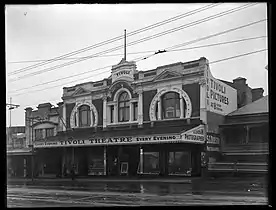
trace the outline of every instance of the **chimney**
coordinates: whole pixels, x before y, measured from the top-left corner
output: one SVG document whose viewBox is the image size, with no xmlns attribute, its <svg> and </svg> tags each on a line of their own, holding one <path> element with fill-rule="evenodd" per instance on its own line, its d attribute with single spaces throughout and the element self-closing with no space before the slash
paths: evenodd
<svg viewBox="0 0 276 210">
<path fill-rule="evenodd" d="M 42 103 L 44 104 L 39 104 L 37 108 L 39 109 L 44 108 L 46 108 L 49 112 L 52 106 L 52 104 L 50 103 Z"/>
<path fill-rule="evenodd" d="M 263 97 L 264 89 L 262 88 L 255 88 L 253 89 L 252 90 L 252 102 L 253 102 Z"/>
<path fill-rule="evenodd" d="M 233 80 L 234 85 L 246 85 L 246 78 L 239 77 Z"/>
</svg>

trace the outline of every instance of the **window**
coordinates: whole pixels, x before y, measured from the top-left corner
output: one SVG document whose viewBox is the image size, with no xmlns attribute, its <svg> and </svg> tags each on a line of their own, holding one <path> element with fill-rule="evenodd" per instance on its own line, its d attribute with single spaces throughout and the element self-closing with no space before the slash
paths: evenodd
<svg viewBox="0 0 276 210">
<path fill-rule="evenodd" d="M 160 172 L 159 161 L 159 152 L 144 152 L 143 157 L 143 162 L 144 160 L 143 167 L 143 173 L 147 173 L 152 174 L 158 173 Z"/>
<path fill-rule="evenodd" d="M 173 118 L 179 118 L 180 116 L 180 103 L 179 94 L 174 92 L 169 92 L 165 94 L 164 95 L 162 98 L 162 117 L 166 119 Z"/>
<path fill-rule="evenodd" d="M 261 126 L 253 126 L 249 128 L 249 143 L 264 143 L 268 142 L 268 126 L 264 126 L 265 125 Z"/>
<path fill-rule="evenodd" d="M 246 143 L 246 131 L 245 127 L 241 126 L 234 126 L 236 127 L 225 128 L 223 132 L 225 137 L 226 143 L 227 144 L 242 144 Z"/>
<path fill-rule="evenodd" d="M 176 152 L 169 152 L 169 174 L 177 174 L 190 175 L 192 166 L 191 163 L 191 154 L 190 152 L 178 151 Z"/>
<path fill-rule="evenodd" d="M 133 120 L 136 121 L 138 117 L 138 104 L 139 103 L 135 102 L 133 104 Z"/>
<path fill-rule="evenodd" d="M 129 121 L 129 108 L 130 104 L 129 100 L 129 96 L 127 92 L 123 92 L 119 97 L 118 104 L 119 110 L 118 108 L 119 116 L 119 122 L 124 122 Z"/>
<path fill-rule="evenodd" d="M 46 137 L 54 136 L 54 128 L 47 128 L 46 131 Z"/>
<path fill-rule="evenodd" d="M 114 121 L 113 117 L 114 115 L 114 106 L 112 106 L 114 105 L 110 106 L 110 123 L 113 123 Z"/>
<path fill-rule="evenodd" d="M 38 140 L 43 138 L 43 132 L 42 134 L 43 130 L 44 129 L 35 129 L 35 140 Z"/>
<path fill-rule="evenodd" d="M 80 105 L 79 112 L 79 127 L 81 127 L 90 126 L 91 122 L 90 115 L 90 107 L 86 105 L 82 105 L 81 107 Z"/>
</svg>

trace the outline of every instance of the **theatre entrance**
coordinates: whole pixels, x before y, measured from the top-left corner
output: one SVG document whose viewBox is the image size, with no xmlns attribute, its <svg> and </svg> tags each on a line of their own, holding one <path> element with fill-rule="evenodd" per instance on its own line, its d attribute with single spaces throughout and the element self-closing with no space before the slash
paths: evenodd
<svg viewBox="0 0 276 210">
<path fill-rule="evenodd" d="M 123 175 L 129 176 L 133 176 L 137 175 L 137 173 L 139 162 L 139 146 L 137 145 L 132 145 L 128 146 L 122 145 L 118 145 L 120 146 L 108 146 L 107 149 L 107 175 L 110 176 L 125 176 Z"/>
</svg>

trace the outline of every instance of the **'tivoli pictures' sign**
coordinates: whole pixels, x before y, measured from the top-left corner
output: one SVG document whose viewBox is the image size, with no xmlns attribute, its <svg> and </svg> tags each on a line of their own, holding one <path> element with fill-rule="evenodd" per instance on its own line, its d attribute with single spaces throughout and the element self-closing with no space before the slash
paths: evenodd
<svg viewBox="0 0 276 210">
<path fill-rule="evenodd" d="M 180 134 L 156 135 L 146 136 L 131 136 L 121 137 L 99 138 L 94 138 L 79 140 L 66 140 L 51 142 L 34 142 L 34 148 L 59 147 L 82 146 L 87 146 L 106 145 L 139 144 L 160 143 L 181 142 L 204 143 L 203 126 L 199 125 L 201 126 L 199 126 L 188 131 L 184 132 Z"/>
<path fill-rule="evenodd" d="M 206 72 L 206 100 L 207 110 L 214 112 L 219 114 L 226 115 L 231 112 L 236 110 L 237 108 L 237 92 L 235 89 L 228 85 L 214 78 L 208 68 Z"/>
</svg>

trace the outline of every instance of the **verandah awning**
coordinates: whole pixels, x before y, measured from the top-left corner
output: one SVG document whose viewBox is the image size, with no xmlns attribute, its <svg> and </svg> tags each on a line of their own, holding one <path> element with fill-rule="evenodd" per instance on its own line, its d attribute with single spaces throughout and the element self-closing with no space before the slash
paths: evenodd
<svg viewBox="0 0 276 210">
<path fill-rule="evenodd" d="M 22 149 L 17 149 L 9 150 L 7 151 L 7 155 L 14 155 L 12 156 L 17 155 L 32 155 L 32 151 L 31 148 L 24 148 Z"/>
<path fill-rule="evenodd" d="M 93 135 L 74 136 L 68 137 L 55 141 L 34 142 L 34 146 L 36 148 L 63 147 L 82 146 L 91 146 L 114 145 L 141 144 L 148 144 L 171 143 L 189 143 L 204 144 L 203 125 L 194 124 L 190 125 L 183 125 L 170 127 L 166 129 L 165 127 L 142 128 L 128 129 L 124 130 L 102 131 L 98 132 Z"/>
</svg>

